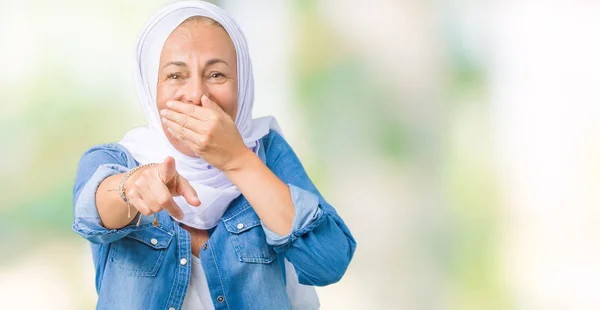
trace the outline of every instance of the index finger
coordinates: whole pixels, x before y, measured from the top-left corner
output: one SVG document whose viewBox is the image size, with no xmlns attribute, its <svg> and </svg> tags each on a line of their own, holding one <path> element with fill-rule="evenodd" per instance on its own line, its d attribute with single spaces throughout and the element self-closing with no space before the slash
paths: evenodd
<svg viewBox="0 0 600 310">
<path fill-rule="evenodd" d="M 149 187 L 157 203 L 172 216 L 180 221 L 183 217 L 183 212 L 175 202 L 168 188 L 162 182 L 159 178 L 157 178 L 150 181 Z"/>
</svg>

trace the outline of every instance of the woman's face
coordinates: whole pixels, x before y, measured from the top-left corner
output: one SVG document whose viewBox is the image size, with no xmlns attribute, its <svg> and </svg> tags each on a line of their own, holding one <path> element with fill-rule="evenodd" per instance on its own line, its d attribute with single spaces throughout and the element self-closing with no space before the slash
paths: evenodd
<svg viewBox="0 0 600 310">
<path fill-rule="evenodd" d="M 167 108 L 166 103 L 173 100 L 202 106 L 201 99 L 205 94 L 235 120 L 237 109 L 237 64 L 235 48 L 226 31 L 222 28 L 209 22 L 188 21 L 177 27 L 168 37 L 163 47 L 160 58 L 157 87 L 157 103 L 158 111 Z M 164 124 L 162 124 L 163 129 L 171 144 L 180 152 L 189 156 L 195 156 L 192 151 L 168 132 Z"/>
</svg>

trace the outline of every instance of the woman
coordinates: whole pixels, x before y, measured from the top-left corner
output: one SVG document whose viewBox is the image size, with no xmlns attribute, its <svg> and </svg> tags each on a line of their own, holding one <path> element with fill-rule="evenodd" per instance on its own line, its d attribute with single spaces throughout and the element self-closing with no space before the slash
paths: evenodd
<svg viewBox="0 0 600 310">
<path fill-rule="evenodd" d="M 252 119 L 253 91 L 252 69 L 245 39 L 239 27 L 226 12 L 211 4 L 197 1 L 172 3 L 161 10 L 147 23 L 138 40 L 136 51 L 135 81 L 140 101 L 149 125 L 129 131 L 121 141 L 92 147 L 81 157 L 74 187 L 74 230 L 91 242 L 96 275 L 97 309 L 312 309 L 320 307 L 313 286 L 324 286 L 338 281 L 344 274 L 353 255 L 356 244 L 349 230 L 333 208 L 323 198 L 310 180 L 292 149 L 282 137 L 276 122 L 272 117 Z"/>
</svg>

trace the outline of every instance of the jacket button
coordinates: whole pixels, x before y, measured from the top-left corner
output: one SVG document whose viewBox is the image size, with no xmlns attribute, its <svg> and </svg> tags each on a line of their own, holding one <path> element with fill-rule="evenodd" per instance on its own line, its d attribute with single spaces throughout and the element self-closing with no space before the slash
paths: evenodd
<svg viewBox="0 0 600 310">
<path fill-rule="evenodd" d="M 239 223 L 238 225 L 237 223 L 237 229 L 240 230 L 244 228 L 244 224 L 243 223 Z"/>
<path fill-rule="evenodd" d="M 224 301 L 224 297 L 222 296 L 218 296 L 217 299 L 218 302 L 221 303 Z"/>
<path fill-rule="evenodd" d="M 170 308 L 168 309 L 170 310 L 176 310 L 176 309 L 172 307 Z"/>
<path fill-rule="evenodd" d="M 187 263 L 187 259 L 186 258 L 182 258 L 180 261 L 181 266 L 182 265 L 186 265 Z"/>
<path fill-rule="evenodd" d="M 206 250 L 208 246 L 208 243 L 205 243 L 203 246 L 203 250 Z"/>
<path fill-rule="evenodd" d="M 153 238 L 150 240 L 150 243 L 153 245 L 157 245 L 158 243 L 157 239 Z"/>
</svg>

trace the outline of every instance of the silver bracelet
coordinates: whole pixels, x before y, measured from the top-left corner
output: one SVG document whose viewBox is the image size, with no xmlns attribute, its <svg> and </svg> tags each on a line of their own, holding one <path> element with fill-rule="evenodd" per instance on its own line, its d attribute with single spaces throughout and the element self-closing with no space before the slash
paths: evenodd
<svg viewBox="0 0 600 310">
<path fill-rule="evenodd" d="M 125 183 L 127 179 L 137 171 L 145 167 L 157 165 L 157 163 L 147 163 L 149 164 L 144 164 L 134 168 L 129 171 L 124 175 L 123 176 L 119 185 L 119 187 L 118 191 L 120 196 L 123 200 L 128 206 L 128 218 L 131 218 L 131 206 L 126 195 Z"/>
</svg>

